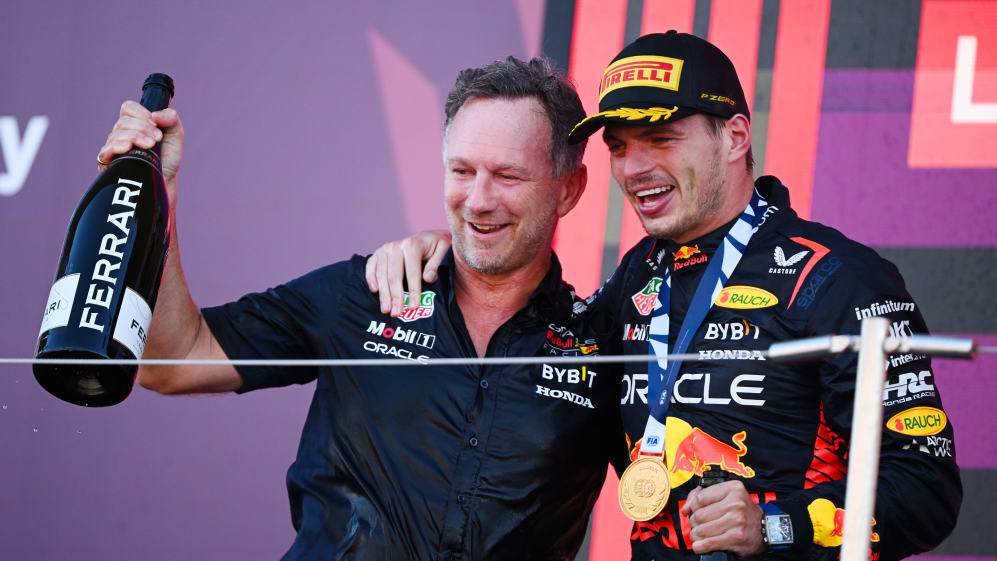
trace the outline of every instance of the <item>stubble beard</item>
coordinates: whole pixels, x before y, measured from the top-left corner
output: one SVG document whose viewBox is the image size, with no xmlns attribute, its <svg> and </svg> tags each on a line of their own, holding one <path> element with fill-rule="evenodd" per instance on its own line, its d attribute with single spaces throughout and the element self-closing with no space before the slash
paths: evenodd
<svg viewBox="0 0 997 561">
<path fill-rule="evenodd" d="M 660 226 L 653 224 L 644 223 L 645 229 L 649 235 L 656 238 L 674 240 L 684 237 L 685 233 L 693 231 L 701 224 L 709 220 L 721 210 L 723 205 L 723 187 L 724 179 L 721 149 L 717 146 L 711 156 L 707 171 L 707 175 L 690 193 L 690 203 L 689 212 L 679 214 L 671 224 L 667 223 Z"/>
<path fill-rule="evenodd" d="M 537 219 L 535 227 L 518 222 L 517 226 L 521 234 L 525 233 L 522 239 L 517 243 L 500 246 L 481 247 L 468 240 L 463 230 L 455 226 L 455 220 L 448 216 L 448 220 L 453 237 L 453 250 L 475 272 L 485 275 L 496 275 L 508 273 L 523 267 L 535 258 L 540 252 L 550 248 L 554 230 L 558 219 L 555 206 L 551 204 Z"/>
</svg>

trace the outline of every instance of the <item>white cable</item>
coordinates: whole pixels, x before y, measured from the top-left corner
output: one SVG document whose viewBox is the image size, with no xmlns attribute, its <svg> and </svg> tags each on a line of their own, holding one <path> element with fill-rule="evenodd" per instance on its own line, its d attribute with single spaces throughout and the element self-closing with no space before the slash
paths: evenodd
<svg viewBox="0 0 997 561">
<path fill-rule="evenodd" d="M 307 366 L 336 366 L 340 367 L 357 366 L 376 366 L 447 365 L 451 366 L 478 365 L 538 364 L 621 363 L 647 362 L 658 359 L 653 355 L 602 355 L 586 356 L 575 356 L 505 357 L 488 357 L 404 359 L 251 359 L 203 360 L 183 359 L 90 359 L 68 358 L 63 359 L 51 358 L 47 359 L 25 358 L 0 358 L 0 364 L 102 365 L 196 366 L 217 365 L 290 367 Z M 697 353 L 668 355 L 671 360 L 699 360 L 701 356 Z M 759 351 L 764 357 L 768 351 Z"/>
<path fill-rule="evenodd" d="M 238 359 L 216 360 L 160 359 L 47 359 L 0 357 L 0 365 L 37 364 L 71 365 L 76 364 L 88 365 L 99 364 L 109 365 L 192 366 L 217 365 L 291 367 L 307 366 L 320 367 L 378 366 L 385 367 L 423 365 L 448 365 L 452 366 L 475 365 L 612 363 L 639 363 L 658 359 L 652 355 L 600 355 L 590 356 L 580 355 L 576 356 L 513 357 L 489 357 L 402 359 Z M 672 360 L 691 361 L 703 358 L 697 353 L 667 355 Z M 980 346 L 975 349 L 981 354 L 997 354 L 997 346 Z M 710 356 L 709 360 L 741 360 L 737 358 L 729 358 Z M 766 359 L 772 358 L 767 350 L 757 351 Z"/>
</svg>

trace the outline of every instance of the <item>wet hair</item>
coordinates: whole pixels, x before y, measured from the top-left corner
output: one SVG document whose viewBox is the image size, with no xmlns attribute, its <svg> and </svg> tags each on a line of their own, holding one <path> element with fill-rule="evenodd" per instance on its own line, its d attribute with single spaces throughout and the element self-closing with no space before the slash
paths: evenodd
<svg viewBox="0 0 997 561">
<path fill-rule="evenodd" d="M 721 133 L 727 125 L 728 119 L 711 114 L 703 113 L 706 118 L 709 130 L 714 137 L 720 138 Z M 754 163 L 753 153 L 750 145 L 745 155 L 746 169 L 749 174 L 753 173 Z"/>
<path fill-rule="evenodd" d="M 497 61 L 482 67 L 463 70 L 458 75 L 453 88 L 448 94 L 445 105 L 444 139 L 448 133 L 451 123 L 460 108 L 469 101 L 476 99 L 509 99 L 534 98 L 542 107 L 550 124 L 551 142 L 547 149 L 554 177 L 563 178 L 577 170 L 581 164 L 586 143 L 568 144 L 568 136 L 573 127 L 586 116 L 577 93 L 568 78 L 555 70 L 551 61 L 545 57 L 535 57 L 527 63 L 511 56 L 504 60 Z"/>
</svg>

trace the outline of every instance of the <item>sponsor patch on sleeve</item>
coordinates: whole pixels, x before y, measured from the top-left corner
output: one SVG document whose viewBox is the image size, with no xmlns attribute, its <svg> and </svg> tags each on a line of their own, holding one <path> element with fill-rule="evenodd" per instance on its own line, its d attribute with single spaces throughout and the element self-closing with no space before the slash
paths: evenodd
<svg viewBox="0 0 997 561">
<path fill-rule="evenodd" d="M 947 426 L 947 417 L 942 410 L 931 407 L 914 407 L 896 414 L 887 421 L 886 426 L 891 431 L 910 436 L 926 436 L 938 434 Z"/>
<path fill-rule="evenodd" d="M 827 499 L 819 498 L 809 504 L 807 508 L 810 516 L 813 528 L 813 540 L 815 544 L 825 547 L 840 547 L 842 542 L 845 514 L 845 509 L 837 508 L 834 503 Z M 871 542 L 879 542 L 880 538 L 876 531 L 871 531 Z M 876 525 L 875 517 L 872 519 L 872 527 Z"/>
</svg>

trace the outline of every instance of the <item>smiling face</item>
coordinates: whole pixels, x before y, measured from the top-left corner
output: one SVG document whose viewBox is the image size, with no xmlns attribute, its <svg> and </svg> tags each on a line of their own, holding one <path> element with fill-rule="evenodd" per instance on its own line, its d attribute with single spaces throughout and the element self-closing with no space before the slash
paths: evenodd
<svg viewBox="0 0 997 561">
<path fill-rule="evenodd" d="M 727 136 L 713 134 L 705 117 L 700 113 L 673 122 L 654 126 L 624 125 L 608 125 L 603 135 L 610 153 L 612 175 L 638 214 L 649 235 L 682 243 L 704 235 L 732 219 L 738 211 L 730 203 L 725 183 L 728 167 Z"/>
<path fill-rule="evenodd" d="M 550 124 L 540 104 L 533 98 L 503 99 L 479 99 L 471 99 L 461 107 L 450 124 L 444 140 L 445 204 L 456 257 L 478 273 L 493 275 L 511 272 L 531 264 L 547 264 L 556 221 L 568 209 L 559 208 L 559 195 L 566 180 L 554 179 L 548 149 L 551 144 Z"/>
</svg>

